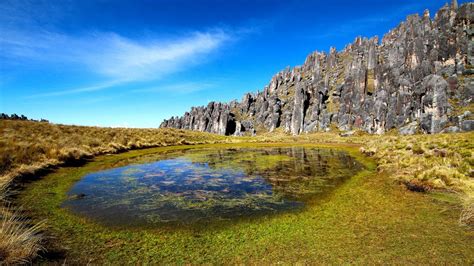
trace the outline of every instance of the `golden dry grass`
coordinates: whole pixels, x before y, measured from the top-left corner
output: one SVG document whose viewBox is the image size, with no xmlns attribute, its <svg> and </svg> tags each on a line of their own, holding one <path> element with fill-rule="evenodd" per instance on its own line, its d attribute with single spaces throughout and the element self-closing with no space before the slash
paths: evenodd
<svg viewBox="0 0 474 266">
<path fill-rule="evenodd" d="M 392 172 L 394 177 L 402 181 L 410 182 L 416 180 L 424 183 L 431 189 L 441 189 L 470 192 L 474 190 L 474 175 L 472 167 L 474 161 L 472 152 L 474 145 L 472 138 L 474 134 L 470 133 L 457 134 L 419 135 L 399 137 L 401 136 L 387 136 L 382 138 L 368 139 L 361 151 L 371 154 L 376 158 L 379 164 L 378 171 L 387 171 Z"/>
<path fill-rule="evenodd" d="M 9 184 L 17 177 L 34 174 L 41 170 L 48 169 L 67 163 L 74 162 L 101 154 L 119 152 L 132 149 L 161 146 L 190 144 L 209 143 L 233 141 L 226 137 L 203 133 L 170 129 L 141 129 L 119 128 L 107 128 L 60 125 L 28 121 L 0 120 L 0 218 L 1 222 L 0 229 L 0 261 L 11 263 L 25 262 L 34 257 L 40 249 L 40 238 L 41 225 L 31 225 L 19 214 L 19 210 L 10 208 L 6 199 Z"/>
<path fill-rule="evenodd" d="M 42 230 L 43 224 L 39 223 L 31 226 L 26 219 L 19 215 L 18 211 L 7 207 L 4 207 L 0 209 L 0 261 L 7 264 L 27 263 L 29 259 L 33 257 L 42 249 L 41 242 L 41 235 L 38 233 Z"/>
<path fill-rule="evenodd" d="M 424 190 L 437 190 L 448 191 L 458 193 L 463 201 L 464 209 L 459 220 L 461 224 L 474 225 L 474 172 L 473 168 L 474 162 L 474 133 L 460 133 L 458 134 L 420 135 L 408 136 L 389 136 L 371 139 L 367 138 L 366 143 L 362 149 L 362 151 L 375 157 L 378 163 L 378 170 L 390 173 L 392 177 L 412 188 Z"/>
</svg>

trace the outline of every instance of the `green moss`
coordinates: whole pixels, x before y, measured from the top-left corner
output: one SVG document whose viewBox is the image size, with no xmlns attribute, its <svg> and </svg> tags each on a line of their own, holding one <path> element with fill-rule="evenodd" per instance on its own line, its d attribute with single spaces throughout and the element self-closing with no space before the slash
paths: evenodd
<svg viewBox="0 0 474 266">
<path fill-rule="evenodd" d="M 457 226 L 458 210 L 443 207 L 443 202 L 433 202 L 431 197 L 406 191 L 393 184 L 383 173 L 374 173 L 376 165 L 374 161 L 361 155 L 356 145 L 300 144 L 309 147 L 327 147 L 345 150 L 365 165 L 366 169 L 324 198 L 320 199 L 303 211 L 283 214 L 266 218 L 242 220 L 238 222 L 230 221 L 217 227 L 179 228 L 164 227 L 138 230 L 105 227 L 72 214 L 61 206 L 68 190 L 74 183 L 87 173 L 122 164 L 135 157 L 170 150 L 188 149 L 190 146 L 170 147 L 136 151 L 110 156 L 102 156 L 80 168 L 62 168 L 40 180 L 29 185 L 19 199 L 36 220 L 47 220 L 48 231 L 55 239 L 49 249 L 66 248 L 66 262 L 71 263 L 109 263 L 192 264 L 211 263 L 219 264 L 242 263 L 264 264 L 275 263 L 307 263 L 334 264 L 348 263 L 361 264 L 468 264 L 474 261 L 474 246 L 472 242 L 472 234 Z M 256 143 L 244 143 L 239 147 L 256 147 Z M 285 144 L 262 144 L 258 146 L 272 147 Z M 198 147 L 223 147 L 226 145 L 202 145 Z"/>
</svg>

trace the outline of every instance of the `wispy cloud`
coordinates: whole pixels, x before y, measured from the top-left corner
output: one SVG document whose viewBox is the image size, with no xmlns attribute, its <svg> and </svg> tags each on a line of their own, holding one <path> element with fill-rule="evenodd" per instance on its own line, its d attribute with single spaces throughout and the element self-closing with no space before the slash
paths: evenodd
<svg viewBox="0 0 474 266">
<path fill-rule="evenodd" d="M 1 37 L 0 42 L 1 49 L 0 56 L 4 60 L 10 60 L 17 64 L 23 62 L 27 63 L 36 62 L 52 64 L 68 64 L 86 68 L 86 69 L 107 79 L 108 81 L 85 87 L 39 94 L 34 96 L 53 96 L 101 90 L 128 82 L 159 79 L 166 75 L 180 71 L 200 63 L 206 60 L 206 56 L 220 48 L 223 44 L 231 39 L 230 34 L 220 30 L 215 30 L 211 32 L 193 32 L 188 35 L 165 40 L 161 39 L 133 40 L 114 33 L 96 33 L 83 36 L 73 36 L 46 31 L 37 33 L 0 30 Z"/>
<path fill-rule="evenodd" d="M 127 82 L 129 80 L 125 79 L 117 79 L 119 80 L 114 80 L 96 84 L 88 86 L 76 88 L 72 88 L 64 90 L 54 91 L 42 93 L 31 95 L 25 98 L 33 98 L 44 97 L 59 96 L 78 93 L 89 92 L 97 91 L 113 87 Z"/>
<path fill-rule="evenodd" d="M 205 31 L 192 31 L 165 37 L 156 36 L 152 37 L 131 38 L 115 32 L 109 32 L 89 30 L 78 33 L 60 31 L 55 26 L 68 13 L 69 5 L 62 2 L 52 2 L 45 0 L 5 0 L 0 3 L 0 58 L 2 65 L 14 70 L 26 67 L 35 67 L 55 69 L 66 68 L 86 77 L 91 83 L 81 87 L 73 87 L 56 90 L 51 88 L 41 87 L 35 89 L 38 93 L 28 96 L 30 98 L 59 96 L 89 92 L 99 91 L 120 86 L 126 84 L 162 79 L 168 75 L 185 70 L 209 60 L 209 55 L 213 55 L 228 42 L 236 39 L 236 35 L 242 35 L 229 29 L 217 28 Z M 191 90 L 190 83 L 183 90 Z M 1 76 L 0 82 L 6 78 Z"/>
</svg>

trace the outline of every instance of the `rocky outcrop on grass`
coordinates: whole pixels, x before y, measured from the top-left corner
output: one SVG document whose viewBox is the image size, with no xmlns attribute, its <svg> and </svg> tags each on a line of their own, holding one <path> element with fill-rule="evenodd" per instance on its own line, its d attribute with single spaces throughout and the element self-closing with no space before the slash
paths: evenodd
<svg viewBox="0 0 474 266">
<path fill-rule="evenodd" d="M 48 123 L 50 121 L 43 119 L 38 120 L 30 119 L 24 115 L 20 115 L 14 114 L 9 115 L 5 113 L 0 113 L 0 120 L 16 120 L 27 121 L 44 122 Z"/>
<path fill-rule="evenodd" d="M 261 92 L 245 94 L 240 102 L 221 103 L 211 102 L 207 106 L 195 107 L 181 117 L 173 117 L 162 122 L 161 127 L 167 127 L 208 132 L 226 135 L 252 135 L 258 132 L 270 132 L 279 128 L 288 133 L 297 134 L 318 131 L 328 131 L 335 128 L 343 131 L 360 130 L 370 133 L 381 134 L 393 129 L 401 129 L 405 135 L 418 132 L 429 133 L 438 133 L 449 127 L 455 131 L 467 131 L 473 128 L 471 111 L 465 116 L 460 116 L 458 110 L 471 109 L 474 90 L 474 31 L 472 23 L 474 19 L 474 3 L 467 3 L 459 6 L 454 0 L 450 5 L 445 5 L 431 18 L 428 9 L 423 15 L 413 14 L 384 36 L 380 42 L 377 36 L 369 39 L 359 37 L 341 51 L 331 48 L 329 53 L 315 51 L 310 54 L 303 65 L 286 69 L 276 74 Z"/>
</svg>

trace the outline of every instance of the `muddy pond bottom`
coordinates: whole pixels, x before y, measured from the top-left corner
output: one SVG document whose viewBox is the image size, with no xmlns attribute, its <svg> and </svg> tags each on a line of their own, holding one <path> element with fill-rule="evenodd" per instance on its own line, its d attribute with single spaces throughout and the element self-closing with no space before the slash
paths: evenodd
<svg viewBox="0 0 474 266">
<path fill-rule="evenodd" d="M 164 224 L 184 224 L 207 223 L 217 221 L 274 214 L 279 212 L 299 210 L 314 199 L 330 191 L 362 169 L 362 165 L 346 153 L 338 150 L 297 147 L 285 147 L 283 148 L 248 148 L 190 149 L 157 154 L 137 159 L 124 166 L 88 174 L 75 184 L 68 193 L 68 200 L 63 203 L 63 207 L 69 208 L 72 212 L 103 224 L 114 226 L 144 226 Z"/>
</svg>

